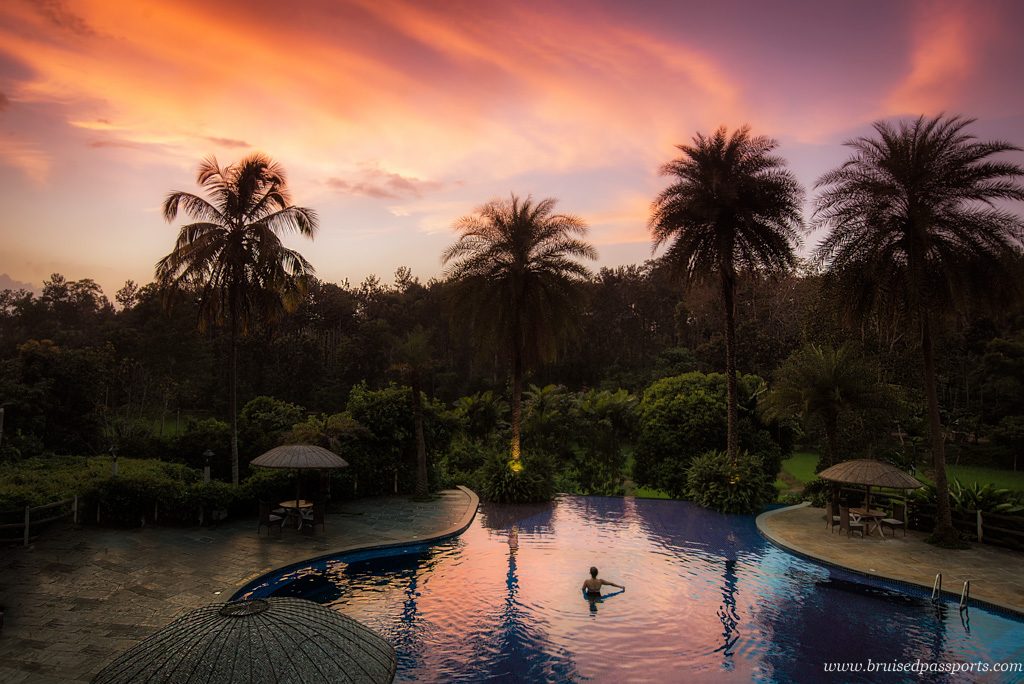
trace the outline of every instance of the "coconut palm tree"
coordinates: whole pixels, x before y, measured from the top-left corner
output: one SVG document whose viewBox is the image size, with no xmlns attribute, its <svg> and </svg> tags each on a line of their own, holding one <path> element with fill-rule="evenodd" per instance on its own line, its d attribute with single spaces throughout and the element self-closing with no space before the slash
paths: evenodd
<svg viewBox="0 0 1024 684">
<path fill-rule="evenodd" d="M 500 344 L 507 349 L 512 371 L 511 462 L 519 464 L 524 372 L 532 363 L 553 359 L 561 341 L 576 328 L 582 302 L 580 284 L 591 272 L 575 259 L 597 259 L 596 250 L 582 239 L 588 229 L 581 219 L 571 215 L 554 213 L 556 200 L 548 198 L 536 203 L 529 197 L 524 200 L 513 194 L 509 200 L 493 200 L 456 223 L 459 239 L 442 254 L 443 263 L 449 265 L 445 275 L 456 285 L 453 291 L 454 300 L 479 340 Z"/>
<path fill-rule="evenodd" d="M 238 337 L 253 326 L 297 305 L 306 279 L 313 274 L 313 266 L 297 252 L 284 246 L 279 236 L 293 231 L 312 239 L 317 229 L 317 216 L 312 210 L 291 205 L 284 172 L 277 163 L 257 152 L 223 169 L 212 156 L 200 163 L 196 180 L 206 193 L 206 197 L 179 191 L 169 193 L 163 205 L 163 215 L 168 222 L 174 221 L 181 209 L 193 222 L 181 227 L 173 250 L 156 264 L 156 280 L 168 292 L 186 288 L 199 293 L 200 302 L 200 327 L 226 324 L 230 332 L 230 400 L 232 480 L 237 486 L 239 479 L 237 424 L 237 359 Z"/>
<path fill-rule="evenodd" d="M 875 135 L 846 142 L 853 154 L 843 165 L 823 175 L 815 184 L 821 191 L 815 201 L 814 225 L 830 230 L 815 252 L 819 263 L 828 264 L 827 280 L 851 318 L 863 320 L 875 311 L 904 317 L 919 329 L 937 499 L 935 541 L 952 544 L 958 539 L 951 522 L 942 427 L 937 393 L 933 330 L 942 312 L 974 300 L 990 299 L 1011 289 L 1007 258 L 1019 247 L 1023 229 L 1021 219 L 996 203 L 1007 200 L 1024 200 L 1024 190 L 1018 181 L 1024 171 L 1018 164 L 991 159 L 995 154 L 1020 149 L 1002 141 L 980 141 L 965 131 L 975 120 L 941 115 L 897 123 L 875 122 Z"/>
<path fill-rule="evenodd" d="M 825 461 L 822 467 L 834 465 L 838 449 L 837 441 L 840 417 L 848 411 L 875 407 L 884 401 L 883 393 L 869 365 L 846 344 L 836 349 L 810 345 L 793 353 L 775 372 L 773 385 L 761 410 L 765 417 L 772 419 L 796 418 L 804 421 L 817 420 L 825 432 Z"/>
<path fill-rule="evenodd" d="M 727 455 L 733 461 L 738 454 L 735 313 L 735 293 L 738 274 L 744 271 L 779 272 L 793 267 L 802 224 L 801 209 L 803 190 L 781 158 L 771 152 L 778 146 L 775 140 L 761 136 L 752 137 L 749 128 L 745 126 L 730 134 L 724 126 L 710 136 L 697 133 L 691 145 L 677 145 L 683 155 L 660 168 L 663 175 L 674 177 L 673 183 L 654 200 L 649 225 L 656 249 L 670 242 L 663 259 L 688 285 L 701 280 L 717 280 L 722 300 L 725 329 L 727 391 Z"/>
</svg>

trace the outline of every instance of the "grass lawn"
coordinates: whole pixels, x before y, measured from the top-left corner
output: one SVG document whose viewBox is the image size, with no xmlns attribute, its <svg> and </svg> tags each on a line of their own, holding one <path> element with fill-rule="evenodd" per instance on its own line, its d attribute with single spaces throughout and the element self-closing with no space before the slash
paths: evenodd
<svg viewBox="0 0 1024 684">
<path fill-rule="evenodd" d="M 947 464 L 947 471 L 950 479 L 956 478 L 965 486 L 970 485 L 976 482 L 982 485 L 991 483 L 997 488 L 1003 488 L 1011 490 L 1024 491 L 1024 471 L 1013 471 L 987 467 L 962 465 L 960 466 Z M 918 478 L 929 483 L 932 482 L 927 476 L 919 470 Z"/>
<path fill-rule="evenodd" d="M 819 457 L 817 453 L 811 452 L 795 452 L 792 456 L 782 461 L 782 469 L 784 473 L 788 473 L 791 477 L 802 484 L 806 484 L 815 478 L 815 469 Z"/>
<path fill-rule="evenodd" d="M 993 483 L 995 487 L 1019 491 L 1024 491 L 1024 471 L 1013 471 L 989 467 L 946 464 L 950 479 L 957 478 L 962 484 L 967 485 L 977 482 L 982 485 Z M 790 490 L 792 479 L 804 484 L 814 479 L 814 470 L 819 455 L 813 452 L 797 452 L 782 462 L 783 474 L 776 481 L 776 487 L 781 493 Z M 924 468 L 919 468 L 917 477 L 923 482 L 932 483 Z"/>
</svg>

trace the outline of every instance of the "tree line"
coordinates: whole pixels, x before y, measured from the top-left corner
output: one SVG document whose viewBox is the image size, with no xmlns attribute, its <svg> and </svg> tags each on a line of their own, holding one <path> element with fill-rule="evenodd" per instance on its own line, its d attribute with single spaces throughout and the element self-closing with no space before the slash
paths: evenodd
<svg viewBox="0 0 1024 684">
<path fill-rule="evenodd" d="M 969 133 L 970 118 L 942 116 L 875 125 L 873 134 L 849 142 L 850 159 L 818 180 L 810 224 L 801 215 L 804 192 L 776 152 L 776 141 L 740 130 L 699 134 L 661 169 L 670 184 L 653 202 L 649 230 L 664 256 L 640 265 L 591 272 L 584 263 L 595 257 L 580 217 L 555 212 L 555 201 L 516 197 L 489 202 L 457 223 L 458 239 L 444 254 L 445 277 L 422 284 L 402 267 L 389 285 L 372 276 L 357 286 L 320 282 L 308 261 L 279 241 L 289 231 L 312 237 L 318 227 L 315 212 L 291 205 L 284 173 L 274 161 L 257 154 L 224 169 L 211 159 L 201 165 L 197 180 L 205 195 L 174 191 L 163 205 L 168 222 L 183 212 L 190 218 L 149 286 L 128 283 L 116 295 L 116 310 L 91 281 L 48 280 L 40 296 L 6 290 L 0 299 L 3 400 L 8 415 L 4 441 L 20 451 L 102 451 L 112 416 L 165 421 L 179 409 L 225 416 L 232 420 L 232 464 L 237 482 L 237 398 L 265 394 L 328 413 L 342 406 L 350 387 L 400 381 L 421 385 L 427 395 L 448 402 L 475 392 L 510 389 L 509 469 L 520 469 L 522 395 L 526 381 L 572 387 L 641 390 L 655 379 L 694 370 L 725 370 L 727 400 L 724 460 L 735 465 L 740 458 L 738 372 L 755 373 L 780 388 L 770 410 L 822 439 L 830 459 L 842 453 L 841 432 L 858 421 L 882 440 L 927 438 L 939 493 L 937 539 L 951 539 L 945 479 L 945 443 L 960 434 L 976 442 L 995 435 L 1011 444 L 1020 430 L 1022 346 L 1019 289 L 1022 221 L 1006 202 L 1024 199 L 1021 167 L 997 156 L 1020 148 L 1001 141 L 979 141 Z M 883 405 L 871 387 L 838 402 L 825 386 L 867 373 L 897 392 L 907 409 L 869 426 L 862 413 Z M 826 236 L 805 264 L 795 252 L 808 228 L 823 229 Z M 847 358 L 861 370 L 836 374 Z"/>
</svg>

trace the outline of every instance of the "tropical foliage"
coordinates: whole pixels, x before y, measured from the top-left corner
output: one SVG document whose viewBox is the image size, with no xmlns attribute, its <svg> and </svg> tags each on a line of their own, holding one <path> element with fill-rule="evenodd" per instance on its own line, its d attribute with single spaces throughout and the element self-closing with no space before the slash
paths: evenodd
<svg viewBox="0 0 1024 684">
<path fill-rule="evenodd" d="M 284 169 L 263 154 L 255 154 L 223 169 L 212 156 L 200 164 L 196 181 L 207 192 L 207 198 L 183 191 L 170 192 L 163 204 L 163 215 L 168 222 L 173 222 L 181 210 L 194 221 L 181 227 L 173 251 L 156 264 L 156 280 L 169 294 L 178 289 L 188 289 L 199 293 L 200 326 L 227 324 L 230 332 L 230 401 L 232 482 L 239 484 L 239 470 L 237 420 L 237 337 L 295 307 L 314 268 L 298 253 L 284 246 L 280 235 L 293 232 L 312 238 L 317 230 L 317 218 L 312 210 L 292 205 L 286 185 Z"/>
<path fill-rule="evenodd" d="M 661 167 L 663 175 L 674 176 L 674 182 L 655 199 L 650 225 L 655 248 L 669 244 L 663 259 L 689 283 L 708 279 L 719 285 L 725 325 L 725 369 L 727 380 L 727 455 L 736 460 L 739 448 L 736 343 L 736 292 L 738 275 L 742 272 L 783 272 L 795 266 L 794 250 L 802 224 L 801 211 L 803 191 L 780 157 L 772 154 L 778 143 L 766 137 L 751 135 L 748 126 L 729 133 L 723 126 L 710 136 L 696 134 L 692 145 L 677 145 L 683 155 Z"/>
<path fill-rule="evenodd" d="M 1001 141 L 979 141 L 966 130 L 974 120 L 953 116 L 924 117 L 901 123 L 876 122 L 874 137 L 861 137 L 847 143 L 853 154 L 842 166 L 823 175 L 816 184 L 821 190 L 815 202 L 814 225 L 829 231 L 817 250 L 817 260 L 828 265 L 829 285 L 849 314 L 856 320 L 865 320 L 872 313 L 905 321 L 918 331 L 938 506 L 934 538 L 949 543 L 957 537 L 951 521 L 946 472 L 945 443 L 937 384 L 935 338 L 945 311 L 981 302 L 994 302 L 1019 286 L 1009 270 L 1024 231 L 1021 219 L 998 203 L 1007 200 L 1024 200 L 1024 187 L 1016 181 L 1024 175 L 1024 167 L 992 156 L 1019 148 Z"/>
<path fill-rule="evenodd" d="M 587 229 L 583 220 L 571 215 L 554 213 L 555 200 L 547 199 L 537 202 L 512 195 L 509 199 L 489 202 L 455 224 L 460 238 L 444 252 L 442 259 L 449 266 L 446 274 L 454 286 L 452 295 L 463 321 L 479 342 L 499 345 L 506 350 L 511 368 L 512 397 L 511 406 L 511 462 L 519 463 L 521 455 L 522 398 L 524 374 L 536 362 L 553 359 L 567 336 L 577 330 L 582 304 L 581 282 L 590 273 L 577 259 L 597 259 L 596 250 L 582 239 Z"/>
</svg>

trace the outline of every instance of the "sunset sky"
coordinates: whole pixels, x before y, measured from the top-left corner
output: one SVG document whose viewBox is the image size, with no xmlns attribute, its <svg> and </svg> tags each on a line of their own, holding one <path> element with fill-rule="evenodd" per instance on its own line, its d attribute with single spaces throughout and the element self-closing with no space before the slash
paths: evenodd
<svg viewBox="0 0 1024 684">
<path fill-rule="evenodd" d="M 0 287 L 39 286 L 50 273 L 97 280 L 110 297 L 128 279 L 149 283 L 155 262 L 171 249 L 176 231 L 157 211 L 168 190 L 193 190 L 197 162 L 209 154 L 226 164 L 259 149 L 285 166 L 296 203 L 318 211 L 321 230 L 314 242 L 289 237 L 326 280 L 356 284 L 372 272 L 389 283 L 397 266 L 409 266 L 422 280 L 441 274 L 440 253 L 453 239 L 452 222 L 489 199 L 513 193 L 559 198 L 559 209 L 583 217 L 605 265 L 640 262 L 652 254 L 646 226 L 650 202 L 667 181 L 656 172 L 696 132 L 743 125 L 780 140 L 780 151 L 805 185 L 847 157 L 841 141 L 867 132 L 873 119 L 945 112 L 977 117 L 974 133 L 1024 145 L 1023 2 L 1001 2 L 614 2 L 323 0 L 210 2 L 194 0 L 6 0 L 0 4 L 0 180 L 4 191 L 0 229 Z"/>
</svg>

